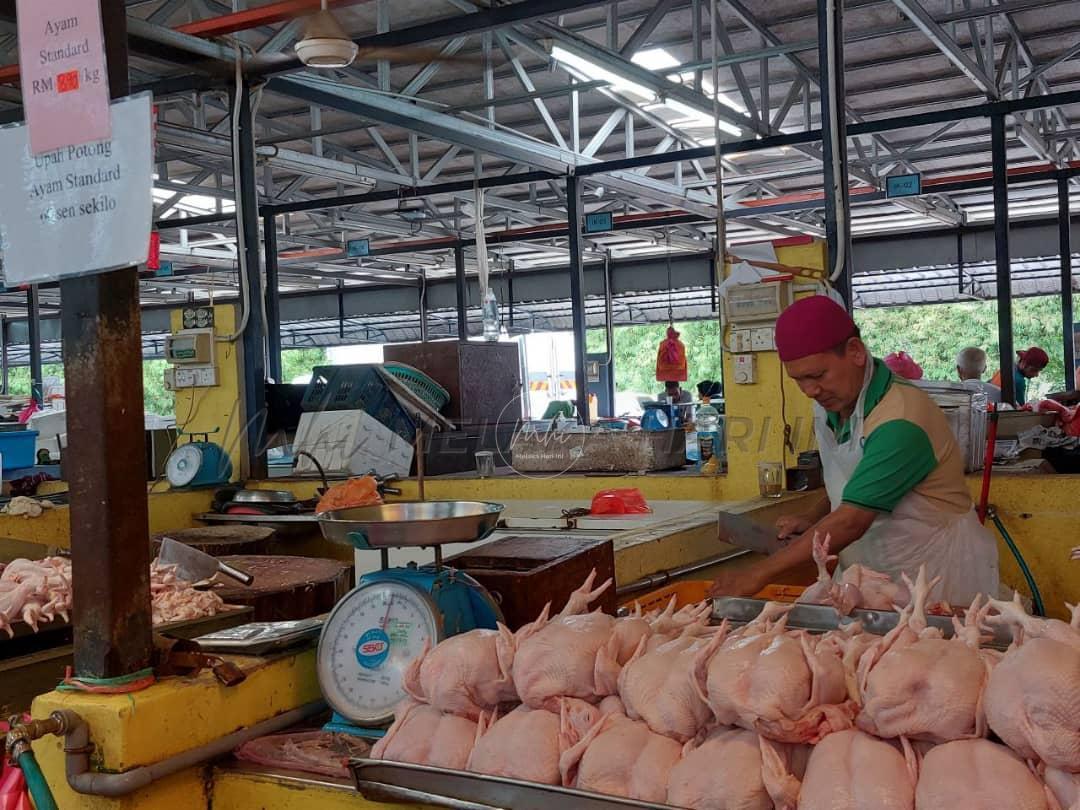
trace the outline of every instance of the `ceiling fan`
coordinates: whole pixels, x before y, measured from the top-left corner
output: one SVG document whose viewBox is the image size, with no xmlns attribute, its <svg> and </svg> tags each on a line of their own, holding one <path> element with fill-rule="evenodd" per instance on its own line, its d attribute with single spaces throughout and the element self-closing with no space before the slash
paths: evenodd
<svg viewBox="0 0 1080 810">
<path fill-rule="evenodd" d="M 438 49 L 414 46 L 359 47 L 348 34 L 327 6 L 327 0 L 321 0 L 321 9 L 309 17 L 305 25 L 303 36 L 296 42 L 295 49 L 298 57 L 306 66 L 325 69 L 339 69 L 349 66 L 359 59 L 366 61 L 388 61 L 401 64 L 432 62 L 475 64 L 479 61 L 476 57 L 445 54 Z"/>
</svg>

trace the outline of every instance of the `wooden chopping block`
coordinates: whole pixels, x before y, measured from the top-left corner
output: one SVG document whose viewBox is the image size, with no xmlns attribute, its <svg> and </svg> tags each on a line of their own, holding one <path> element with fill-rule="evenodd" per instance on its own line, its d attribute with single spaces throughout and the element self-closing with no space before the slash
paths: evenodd
<svg viewBox="0 0 1080 810">
<path fill-rule="evenodd" d="M 283 621 L 307 618 L 328 612 L 352 587 L 352 565 L 336 560 L 287 556 L 267 556 L 227 555 L 220 559 L 254 575 L 252 586 L 245 586 L 225 578 L 223 586 L 214 589 L 227 604 L 248 605 L 254 609 L 253 621 Z"/>
<path fill-rule="evenodd" d="M 264 555 L 270 553 L 274 530 L 264 527 L 239 525 L 226 526 L 201 527 L 162 532 L 154 535 L 151 540 L 151 554 L 155 557 L 159 554 L 162 538 L 168 537 L 212 556 L 219 557 L 230 555 Z"/>
<path fill-rule="evenodd" d="M 502 610 L 508 626 L 513 630 L 535 620 L 549 600 L 552 605 L 552 615 L 562 609 L 571 593 L 581 585 L 593 569 L 597 570 L 596 587 L 615 575 L 613 544 L 611 540 L 586 539 L 568 534 L 557 536 L 513 536 L 497 540 L 447 559 L 446 564 L 470 575 L 487 588 Z M 613 615 L 616 610 L 615 583 L 591 606 Z"/>
</svg>

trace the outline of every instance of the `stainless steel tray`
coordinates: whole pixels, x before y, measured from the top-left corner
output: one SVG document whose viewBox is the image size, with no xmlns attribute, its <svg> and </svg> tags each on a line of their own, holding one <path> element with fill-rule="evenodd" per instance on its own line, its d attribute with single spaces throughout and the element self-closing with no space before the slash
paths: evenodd
<svg viewBox="0 0 1080 810">
<path fill-rule="evenodd" d="M 666 810 L 671 806 L 609 796 L 583 791 L 473 773 L 403 763 L 366 759 L 355 759 L 348 763 L 358 791 L 368 800 L 411 803 L 463 810 L 550 810 L 557 807 L 573 808 L 577 810 L 618 810 L 626 808 L 647 808 L 655 810 Z"/>
<path fill-rule="evenodd" d="M 363 549 L 379 549 L 401 547 L 424 547 L 459 542 L 472 542 L 484 539 L 495 529 L 504 508 L 502 504 L 465 501 L 402 501 L 382 505 L 332 511 L 317 517 L 324 537 L 328 541 Z"/>
<path fill-rule="evenodd" d="M 855 610 L 848 616 L 842 615 L 832 606 L 797 603 L 788 613 L 787 626 L 794 629 L 803 629 L 813 632 L 825 632 L 835 630 L 854 622 L 861 622 L 864 630 L 877 635 L 884 635 L 897 626 L 899 614 L 891 611 Z M 718 621 L 727 618 L 730 622 L 745 623 L 757 617 L 766 603 L 762 600 L 746 598 L 724 597 L 713 600 L 713 618 Z M 945 616 L 931 615 L 927 617 L 928 625 L 941 628 L 946 638 L 953 636 L 953 627 L 951 619 Z M 1011 633 L 1007 627 L 996 627 L 993 640 L 986 646 L 1007 647 L 1012 641 Z"/>
<path fill-rule="evenodd" d="M 324 621 L 324 616 L 292 621 L 268 622 L 256 622 L 220 630 L 195 638 L 204 651 L 255 655 L 263 655 L 279 650 L 289 648 L 306 641 L 314 641 L 320 634 Z"/>
</svg>

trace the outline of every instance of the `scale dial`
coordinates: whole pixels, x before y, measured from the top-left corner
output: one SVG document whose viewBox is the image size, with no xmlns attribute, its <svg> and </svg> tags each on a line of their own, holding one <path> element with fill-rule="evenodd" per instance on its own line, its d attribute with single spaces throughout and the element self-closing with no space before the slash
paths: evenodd
<svg viewBox="0 0 1080 810">
<path fill-rule="evenodd" d="M 377 726 L 392 720 L 395 707 L 406 697 L 402 682 L 404 672 L 429 641 L 433 647 L 442 637 L 442 622 L 434 602 L 426 592 L 404 582 L 385 580 L 361 585 L 348 594 L 332 611 L 320 637 L 317 668 L 320 685 L 327 702 L 339 715 L 358 725 Z"/>
<path fill-rule="evenodd" d="M 197 446 L 190 443 L 176 448 L 168 458 L 166 464 L 166 477 L 170 485 L 174 487 L 183 487 L 191 483 L 197 477 L 203 462 L 203 451 Z"/>
</svg>

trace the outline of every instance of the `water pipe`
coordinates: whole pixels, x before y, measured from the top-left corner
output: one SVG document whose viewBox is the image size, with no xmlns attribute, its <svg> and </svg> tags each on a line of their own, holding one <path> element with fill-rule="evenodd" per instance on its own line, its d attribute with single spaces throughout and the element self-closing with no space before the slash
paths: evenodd
<svg viewBox="0 0 1080 810">
<path fill-rule="evenodd" d="M 1037 616 L 1046 616 L 1045 608 L 1040 592 L 1033 575 L 1017 545 L 1006 529 L 993 506 L 987 508 L 986 515 L 994 524 L 1009 549 L 1016 560 L 1018 565 L 1031 593 L 1033 605 L 1033 614 Z"/>
</svg>

